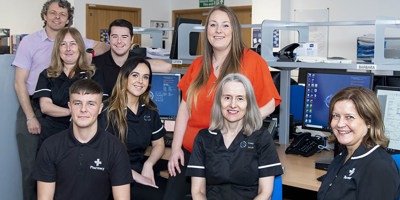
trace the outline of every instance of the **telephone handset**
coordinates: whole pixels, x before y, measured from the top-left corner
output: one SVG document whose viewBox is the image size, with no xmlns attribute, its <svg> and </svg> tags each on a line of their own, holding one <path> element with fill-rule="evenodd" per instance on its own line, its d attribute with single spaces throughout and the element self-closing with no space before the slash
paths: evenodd
<svg viewBox="0 0 400 200">
<path fill-rule="evenodd" d="M 278 55 L 279 59 L 276 61 L 281 62 L 293 62 L 295 57 L 293 53 L 295 49 L 299 46 L 301 46 L 297 43 L 292 43 L 282 48 L 278 53 Z"/>
<path fill-rule="evenodd" d="M 303 156 L 308 157 L 312 155 L 317 152 L 321 151 L 324 148 L 319 148 L 324 145 L 325 142 L 323 137 L 319 136 L 311 136 L 311 133 L 307 132 L 306 132 L 297 136 L 292 142 L 285 152 L 287 154 L 298 154 Z"/>
</svg>

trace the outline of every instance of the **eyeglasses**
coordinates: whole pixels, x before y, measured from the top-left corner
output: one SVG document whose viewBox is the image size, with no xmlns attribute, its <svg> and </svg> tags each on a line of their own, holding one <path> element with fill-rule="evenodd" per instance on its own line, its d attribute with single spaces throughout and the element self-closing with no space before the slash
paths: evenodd
<svg viewBox="0 0 400 200">
<path fill-rule="evenodd" d="M 68 17 L 68 14 L 64 12 L 58 12 L 60 13 L 56 12 L 58 11 L 52 10 L 48 12 L 48 15 L 53 17 L 66 18 Z"/>
</svg>

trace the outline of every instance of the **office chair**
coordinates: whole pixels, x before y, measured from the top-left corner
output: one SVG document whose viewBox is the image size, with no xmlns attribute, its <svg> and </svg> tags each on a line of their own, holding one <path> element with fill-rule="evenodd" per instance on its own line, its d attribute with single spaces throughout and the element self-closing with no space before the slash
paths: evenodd
<svg viewBox="0 0 400 200">
<path fill-rule="evenodd" d="M 399 169 L 400 169 L 400 154 L 393 154 L 392 157 L 393 159 L 396 163 Z M 400 196 L 398 199 L 400 200 Z"/>
<path fill-rule="evenodd" d="M 396 163 L 400 170 L 400 154 L 393 154 L 392 157 L 393 159 Z"/>
<path fill-rule="evenodd" d="M 274 180 L 274 186 L 271 197 L 271 200 L 282 200 L 283 198 L 283 192 L 282 179 L 282 175 L 278 175 L 280 176 L 276 176 Z"/>
</svg>

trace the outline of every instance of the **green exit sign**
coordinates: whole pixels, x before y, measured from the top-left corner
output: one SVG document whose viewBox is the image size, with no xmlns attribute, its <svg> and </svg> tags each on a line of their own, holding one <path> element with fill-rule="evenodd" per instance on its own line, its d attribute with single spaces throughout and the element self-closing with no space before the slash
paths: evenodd
<svg viewBox="0 0 400 200">
<path fill-rule="evenodd" d="M 199 0 L 199 7 L 212 7 L 219 4 L 224 4 L 224 0 Z"/>
</svg>

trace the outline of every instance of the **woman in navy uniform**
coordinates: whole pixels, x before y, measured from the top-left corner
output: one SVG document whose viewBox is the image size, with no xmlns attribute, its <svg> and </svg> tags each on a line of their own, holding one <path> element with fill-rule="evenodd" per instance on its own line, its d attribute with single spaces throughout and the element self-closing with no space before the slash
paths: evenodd
<svg viewBox="0 0 400 200">
<path fill-rule="evenodd" d="M 360 87 L 348 87 L 338 92 L 332 99 L 330 103 L 330 115 L 329 117 L 330 125 L 334 134 L 334 140 L 340 143 L 345 149 L 335 158 L 328 168 L 328 172 L 318 192 L 318 200 L 340 199 L 343 200 L 374 200 L 378 199 L 393 200 L 399 198 L 400 184 L 399 170 L 395 162 L 385 150 L 389 142 L 384 133 L 384 127 L 380 108 L 378 100 L 376 96 L 371 90 Z"/>
<path fill-rule="evenodd" d="M 87 64 L 89 63 L 85 50 L 85 44 L 81 35 L 77 29 L 70 27 L 60 30 L 55 39 L 54 46 L 51 57 L 51 62 L 49 67 L 41 72 L 39 76 L 37 86 L 32 98 L 39 101 L 41 111 L 44 115 L 42 130 L 40 136 L 40 144 L 48 137 L 68 128 L 70 124 L 70 112 L 68 108 L 69 94 L 68 92 L 71 85 L 77 80 L 85 78 L 92 78 L 95 73 L 95 66 Z"/>
<path fill-rule="evenodd" d="M 153 167 L 162 156 L 165 148 L 163 136 L 167 133 L 158 114 L 156 104 L 150 99 L 150 90 L 152 75 L 151 68 L 149 62 L 142 58 L 138 57 L 132 57 L 127 60 L 121 68 L 106 109 L 107 111 L 107 122 L 106 129 L 118 137 L 126 146 L 129 155 L 133 178 L 135 182 L 131 186 L 131 199 L 138 199 L 142 200 L 149 199 L 161 199 L 163 195 L 166 182 L 162 177 L 155 175 Z M 151 143 L 152 149 L 150 156 L 146 159 L 144 155 L 146 149 Z"/>
<path fill-rule="evenodd" d="M 251 199 L 270 199 L 273 188 L 274 177 L 283 173 L 282 167 L 271 136 L 265 127 L 262 127 L 262 119 L 261 114 L 256 102 L 253 88 L 249 80 L 243 75 L 234 73 L 226 76 L 218 87 L 216 93 L 216 97 L 212 108 L 211 123 L 209 129 L 202 129 L 196 137 L 193 151 L 190 158 L 186 173 L 187 176 L 192 176 L 192 195 L 193 199 L 236 199 L 240 200 Z"/>
</svg>

